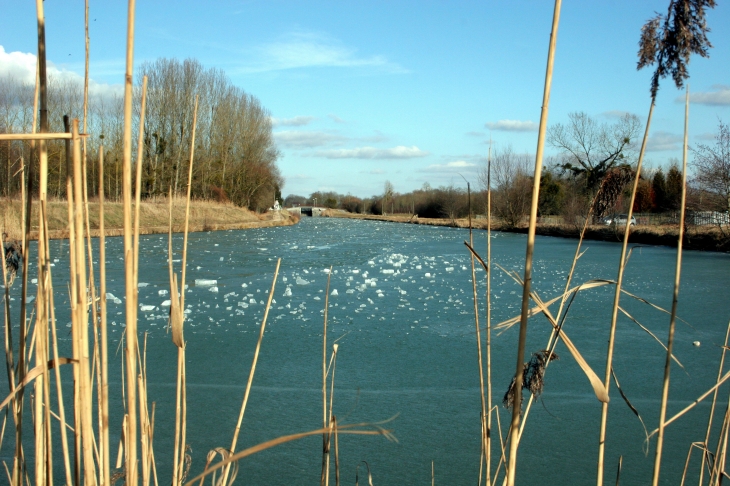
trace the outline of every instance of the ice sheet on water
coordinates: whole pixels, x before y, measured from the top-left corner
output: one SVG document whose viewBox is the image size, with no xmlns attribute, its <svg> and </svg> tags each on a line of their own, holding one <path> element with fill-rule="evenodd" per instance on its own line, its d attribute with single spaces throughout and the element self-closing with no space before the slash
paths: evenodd
<svg viewBox="0 0 730 486">
<path fill-rule="evenodd" d="M 216 286 L 217 284 L 217 280 L 211 279 L 195 279 L 195 285 L 198 286 Z"/>
<path fill-rule="evenodd" d="M 217 286 L 213 286 L 208 289 L 211 292 L 218 293 L 219 291 L 219 290 Z"/>
<path fill-rule="evenodd" d="M 171 304 L 171 300 L 165 300 L 159 305 L 162 307 L 169 307 Z"/>
<path fill-rule="evenodd" d="M 158 295 L 163 296 L 163 295 L 167 295 L 168 293 L 168 291 L 163 289 L 158 291 Z"/>
<path fill-rule="evenodd" d="M 141 304 L 140 306 L 140 310 L 143 312 L 149 312 L 154 310 L 156 306 L 152 305 L 147 305 Z"/>
<path fill-rule="evenodd" d="M 310 282 L 300 277 L 297 277 L 296 280 L 296 284 L 299 285 L 308 285 Z"/>
<path fill-rule="evenodd" d="M 337 296 L 338 294 L 338 293 L 337 289 L 333 289 L 331 293 L 332 296 Z"/>
<path fill-rule="evenodd" d="M 138 285 L 138 287 L 143 288 L 141 287 L 146 287 L 150 284 L 149 283 L 143 282 L 139 282 Z"/>
</svg>

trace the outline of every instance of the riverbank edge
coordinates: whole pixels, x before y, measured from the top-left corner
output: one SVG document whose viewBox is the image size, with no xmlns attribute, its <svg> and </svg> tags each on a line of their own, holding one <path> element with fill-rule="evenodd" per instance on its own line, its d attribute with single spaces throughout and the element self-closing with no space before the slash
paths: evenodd
<svg viewBox="0 0 730 486">
<path fill-rule="evenodd" d="M 265 228 L 291 226 L 297 224 L 301 218 L 297 215 L 283 210 L 257 214 L 247 209 L 208 201 L 192 201 L 188 229 L 189 233 L 200 232 Z M 148 202 L 142 201 L 139 234 L 144 235 L 169 233 L 169 203 L 160 201 Z M 55 201 L 49 205 L 48 223 L 49 227 L 49 239 L 69 239 L 68 220 L 66 203 Z M 121 204 L 117 202 L 109 202 L 105 208 L 105 236 L 110 237 L 123 236 L 124 232 L 122 223 L 121 210 L 115 207 Z M 21 240 L 21 233 L 18 214 L 13 214 L 9 219 L 6 213 L 3 229 L 11 239 Z M 184 204 L 174 204 L 172 233 L 184 233 Z M 90 208 L 90 237 L 100 237 L 98 220 L 98 207 Z M 31 241 L 38 240 L 37 205 L 34 201 L 34 206 L 30 236 Z M 4 212 L 8 210 L 13 211 L 19 207 L 19 203 L 3 201 L 0 205 Z"/>
<path fill-rule="evenodd" d="M 719 228 L 713 227 L 693 227 L 686 231 L 683 240 L 683 250 L 689 250 L 730 253 L 730 234 L 721 232 Z M 418 216 L 402 215 L 389 216 L 356 214 L 336 211 L 327 211 L 321 216 L 355 219 L 372 220 L 405 224 L 415 224 L 433 226 L 468 228 L 470 223 L 467 218 L 453 220 L 447 219 L 418 218 Z M 678 225 L 664 226 L 637 226 L 633 227 L 629 236 L 629 243 L 643 245 L 677 247 L 678 233 Z M 589 240 L 620 243 L 624 237 L 621 228 L 592 225 L 587 228 L 584 239 Z M 536 235 L 575 239 L 579 238 L 581 228 L 569 225 L 550 225 L 538 224 L 536 228 Z M 527 227 L 511 227 L 492 221 L 492 231 L 527 234 Z M 471 226 L 477 230 L 486 230 L 486 219 L 474 219 Z"/>
</svg>

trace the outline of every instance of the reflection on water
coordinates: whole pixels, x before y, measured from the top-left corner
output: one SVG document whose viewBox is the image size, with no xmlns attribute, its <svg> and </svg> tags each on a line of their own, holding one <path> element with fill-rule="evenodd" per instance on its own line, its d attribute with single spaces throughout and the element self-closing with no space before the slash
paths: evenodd
<svg viewBox="0 0 730 486">
<path fill-rule="evenodd" d="M 188 387 L 188 440 L 193 450 L 192 474 L 202 470 L 208 450 L 230 444 L 277 258 L 283 259 L 238 449 L 285 434 L 321 427 L 321 341 L 324 306 L 328 298 L 329 340 L 339 339 L 334 408 L 340 424 L 396 418 L 387 424 L 399 440 L 394 444 L 382 438 L 341 436 L 339 446 L 343 479 L 352 481 L 358 462 L 367 460 L 378 484 L 406 484 L 429 481 L 434 460 L 437 483 L 460 484 L 475 482 L 479 472 L 479 399 L 470 258 L 463 241 L 469 237 L 466 230 L 335 219 L 305 218 L 295 227 L 190 234 L 185 301 Z M 518 481 L 523 484 L 580 484 L 594 481 L 600 407 L 584 375 L 561 343 L 556 350 L 561 357 L 547 372 L 545 391 L 531 412 L 519 456 Z M 686 252 L 679 310 L 686 323 L 678 324 L 676 354 L 686 370 L 673 367 L 670 410 L 671 415 L 712 385 L 729 314 L 725 297 L 730 284 L 730 256 Z M 176 364 L 176 351 L 166 330 L 169 301 L 166 234 L 141 237 L 139 330 L 147 335 L 147 362 L 150 400 L 156 401 L 155 453 L 160 480 L 166 483 L 170 472 Z M 662 347 L 640 327 L 622 316 L 619 321 L 614 367 L 623 388 L 651 430 L 656 427 L 664 360 Z M 315 484 L 320 475 L 321 439 L 312 438 L 273 449 L 242 461 L 239 479 L 243 484 Z M 645 484 L 652 471 L 653 451 L 644 456 L 642 426 L 612 387 L 607 448 L 607 475 L 613 476 L 619 456 L 623 456 L 622 484 Z M 599 376 L 603 376 L 613 289 L 609 285 L 582 293 L 571 307 L 564 329 Z M 633 252 L 625 278 L 625 289 L 660 306 L 670 308 L 675 251 L 667 248 L 640 248 Z M 546 301 L 562 292 L 577 241 L 537 237 L 533 287 Z M 703 439 L 708 407 L 703 404 L 668 430 L 662 479 L 668 484 L 677 484 L 690 442 Z M 110 349 L 116 349 L 124 329 L 124 287 L 120 238 L 107 239 Z M 587 242 L 573 282 L 595 278 L 614 279 L 620 251 L 618 244 Z M 493 403 L 499 404 L 514 371 L 517 328 L 493 335 Z M 492 279 L 494 324 L 518 314 L 522 292 L 515 281 L 495 267 Z M 506 269 L 523 273 L 525 236 L 497 233 L 493 240 L 492 259 Z M 60 327 L 69 322 L 66 291 L 67 242 L 54 242 L 54 282 Z M 622 297 L 622 308 L 664 341 L 669 317 L 630 297 Z M 551 328 L 543 317 L 530 320 L 527 352 L 543 349 Z M 484 326 L 485 273 L 478 266 L 480 325 Z M 475 233 L 475 248 L 486 255 L 485 232 Z M 112 429 L 118 437 L 122 410 L 113 410 Z M 111 362 L 110 375 L 119 380 L 120 355 Z M 174 238 L 176 268 L 179 272 L 181 235 Z M 121 397 L 120 383 L 116 382 L 111 396 Z M 500 406 L 502 425 L 508 422 L 508 413 Z M 61 346 L 71 346 L 66 333 Z"/>
</svg>

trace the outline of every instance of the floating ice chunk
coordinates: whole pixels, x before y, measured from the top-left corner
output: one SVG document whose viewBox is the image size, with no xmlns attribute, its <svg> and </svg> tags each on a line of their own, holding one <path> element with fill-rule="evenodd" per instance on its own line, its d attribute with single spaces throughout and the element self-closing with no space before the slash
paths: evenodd
<svg viewBox="0 0 730 486">
<path fill-rule="evenodd" d="M 213 286 L 208 289 L 211 292 L 218 293 L 219 291 L 219 290 L 217 286 Z"/>
<path fill-rule="evenodd" d="M 310 282 L 300 277 L 297 277 L 296 280 L 296 284 L 299 285 L 308 285 Z"/>
<path fill-rule="evenodd" d="M 400 290 L 401 295 L 406 295 L 407 293 L 408 292 L 404 290 Z"/>
<path fill-rule="evenodd" d="M 37 278 L 35 278 L 31 280 L 32 285 L 33 284 L 37 284 Z"/>
<path fill-rule="evenodd" d="M 447 272 L 452 272 L 454 271 L 454 267 L 446 267 L 445 270 Z"/>
<path fill-rule="evenodd" d="M 285 297 L 290 297 L 292 296 L 292 292 L 290 287 L 287 287 L 283 295 Z"/>
<path fill-rule="evenodd" d="M 381 273 L 386 274 L 394 274 L 395 271 L 392 269 L 383 269 L 382 268 Z"/>
<path fill-rule="evenodd" d="M 431 273 L 425 273 L 425 277 L 428 278 L 430 278 L 431 277 Z"/>
<path fill-rule="evenodd" d="M 249 304 L 255 304 L 257 303 L 255 299 L 253 298 L 252 298 L 249 300 Z"/>
<path fill-rule="evenodd" d="M 143 282 L 139 282 L 138 285 L 138 287 L 146 287 L 150 284 L 149 283 Z"/>
<path fill-rule="evenodd" d="M 203 267 L 200 266 L 196 266 L 196 270 L 199 270 Z"/>
<path fill-rule="evenodd" d="M 155 307 L 154 305 L 146 305 L 142 304 L 141 306 L 140 304 L 140 310 L 143 312 L 147 312 L 152 311 L 156 308 Z"/>
<path fill-rule="evenodd" d="M 357 274 L 361 272 L 360 271 L 359 269 L 353 269 L 352 272 L 353 274 Z"/>
<path fill-rule="evenodd" d="M 238 306 L 244 308 L 248 308 L 248 303 L 242 301 L 237 303 Z"/>
<path fill-rule="evenodd" d="M 330 269 L 328 268 L 326 268 L 322 270 L 322 272 L 328 274 L 330 273 Z"/>
<path fill-rule="evenodd" d="M 353 289 L 350 289 L 346 290 L 346 292 L 347 294 L 351 294 L 355 292 L 355 290 Z"/>
<path fill-rule="evenodd" d="M 224 257 L 220 257 L 219 260 L 220 261 L 224 261 Z"/>
<path fill-rule="evenodd" d="M 422 265 L 419 264 L 418 266 L 417 264 L 415 268 L 419 270 L 423 269 L 422 268 Z"/>
<path fill-rule="evenodd" d="M 35 300 L 35 296 L 31 295 L 26 297 L 26 304 L 30 304 L 31 303 Z"/>
<path fill-rule="evenodd" d="M 335 296 L 339 295 L 338 294 L 338 293 L 337 289 L 333 289 L 330 295 Z"/>
<path fill-rule="evenodd" d="M 192 310 L 188 308 L 189 309 L 185 309 L 184 314 L 189 314 L 193 311 Z"/>
<path fill-rule="evenodd" d="M 159 305 L 162 307 L 167 307 L 171 306 L 171 300 L 165 300 Z"/>
<path fill-rule="evenodd" d="M 168 293 L 168 291 L 163 289 L 158 291 L 158 295 L 162 296 L 163 295 L 167 295 Z"/>
<path fill-rule="evenodd" d="M 316 296 L 312 299 L 318 301 L 322 299 L 318 296 Z"/>
<path fill-rule="evenodd" d="M 111 301 L 115 303 L 116 304 L 121 304 L 122 302 L 122 301 L 111 293 L 106 293 L 106 297 L 108 301 Z"/>
<path fill-rule="evenodd" d="M 370 265 L 375 265 L 375 262 L 373 260 L 369 260 L 368 263 Z"/>
<path fill-rule="evenodd" d="M 216 286 L 217 284 L 217 280 L 211 279 L 195 279 L 195 285 L 198 286 Z"/>
<path fill-rule="evenodd" d="M 287 282 L 288 280 L 286 276 L 283 276 L 282 279 L 283 282 Z"/>
</svg>

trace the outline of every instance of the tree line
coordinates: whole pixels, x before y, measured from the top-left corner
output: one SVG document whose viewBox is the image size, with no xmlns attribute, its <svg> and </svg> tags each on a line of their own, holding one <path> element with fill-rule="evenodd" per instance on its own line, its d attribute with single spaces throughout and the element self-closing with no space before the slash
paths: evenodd
<svg viewBox="0 0 730 486">
<path fill-rule="evenodd" d="M 556 124 L 549 128 L 548 141 L 558 154 L 547 160 L 540 182 L 539 216 L 559 216 L 564 223 L 573 224 L 583 221 L 591 209 L 594 223 L 607 215 L 627 212 L 638 149 L 637 144 L 640 128 L 638 117 L 626 114 L 613 123 L 600 123 L 584 113 L 571 113 L 567 124 Z M 315 192 L 308 197 L 290 194 L 285 201 L 285 206 L 312 204 L 357 213 L 386 214 L 392 213 L 413 214 L 428 218 L 462 218 L 467 216 L 471 202 L 472 214 L 486 214 L 487 189 L 491 188 L 491 214 L 510 226 L 520 226 L 529 213 L 533 180 L 534 154 L 516 153 L 510 145 L 495 150 L 479 171 L 477 187 L 472 187 L 472 198 L 470 203 L 465 184 L 442 186 L 434 189 L 427 183 L 422 188 L 406 193 L 397 193 L 391 181 L 385 181 L 382 194 L 364 198 L 330 192 Z M 691 149 L 691 166 L 695 173 L 689 180 L 687 195 L 687 209 L 691 211 L 728 211 L 730 207 L 730 130 L 721 120 L 714 144 L 699 144 Z M 633 212 L 663 214 L 677 212 L 681 204 L 682 174 L 678 160 L 672 158 L 667 169 L 641 170 Z"/>
<path fill-rule="evenodd" d="M 159 59 L 143 63 L 138 69 L 135 90 L 135 134 L 139 127 L 142 76 L 148 76 L 144 136 L 141 197 L 166 196 L 170 190 L 176 195 L 186 192 L 195 96 L 199 96 L 193 170 L 192 195 L 196 198 L 225 200 L 258 211 L 271 206 L 283 187 L 283 179 L 276 164 L 279 154 L 273 138 L 270 114 L 256 97 L 233 85 L 222 70 L 205 68 L 198 60 Z M 102 144 L 104 149 L 104 190 L 107 198 L 121 198 L 121 169 L 123 157 L 123 95 L 90 94 L 87 123 L 87 174 L 89 197 L 99 193 L 98 156 Z M 28 133 L 32 130 L 34 86 L 10 77 L 2 77 L 0 81 L 0 133 Z M 50 132 L 64 132 L 63 115 L 83 119 L 83 86 L 76 80 L 48 78 L 48 113 Z M 4 141 L 0 146 L 0 195 L 7 197 L 18 196 L 21 185 L 21 162 L 38 164 L 31 156 L 29 143 Z M 66 160 L 64 142 L 49 142 L 48 190 L 51 197 L 65 198 Z"/>
</svg>

